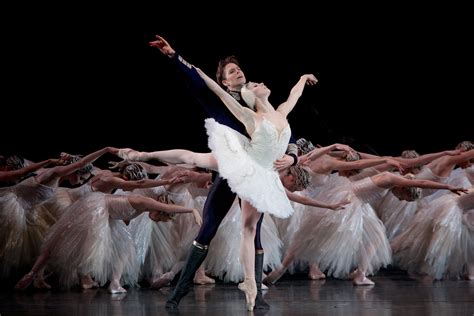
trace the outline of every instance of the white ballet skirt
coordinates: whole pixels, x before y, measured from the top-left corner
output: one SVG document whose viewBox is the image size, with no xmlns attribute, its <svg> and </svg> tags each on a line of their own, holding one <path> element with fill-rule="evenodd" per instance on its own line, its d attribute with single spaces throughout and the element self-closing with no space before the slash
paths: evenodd
<svg viewBox="0 0 474 316">
<path fill-rule="evenodd" d="M 474 174 L 474 169 L 471 167 L 467 168 L 457 168 L 452 171 L 448 178 L 447 183 L 456 187 L 459 187 L 468 188 L 472 186 L 472 182 Z"/>
<path fill-rule="evenodd" d="M 173 223 L 173 229 L 177 237 L 175 244 L 175 249 L 178 260 L 182 261 L 186 259 L 193 241 L 199 233 L 200 226 L 195 223 L 194 216 L 190 213 L 178 215 Z M 207 197 L 202 195 L 209 190 L 201 191 L 192 184 L 191 184 L 181 185 L 179 189 L 172 193 L 170 193 L 173 201 L 178 204 L 188 207 L 197 209 L 202 217 L 204 204 Z"/>
<path fill-rule="evenodd" d="M 411 223 L 419 207 L 419 200 L 411 201 L 401 200 L 390 191 L 385 196 L 377 207 L 377 212 L 379 215 L 386 228 L 387 236 L 390 241 L 392 240 L 401 233 L 404 232 Z"/>
<path fill-rule="evenodd" d="M 474 185 L 474 165 L 472 166 L 463 170 L 465 170 L 465 173 L 467 177 L 471 184 L 472 185 Z"/>
<path fill-rule="evenodd" d="M 347 278 L 352 270 L 357 267 L 366 269 L 366 274 L 373 274 L 381 267 L 391 263 L 391 251 L 384 225 L 377 216 L 371 204 L 377 203 L 386 193 L 387 189 L 381 188 L 375 185 L 371 178 L 366 178 L 341 187 L 335 187 L 323 194 L 333 202 L 340 201 L 351 195 L 351 202 L 344 210 L 328 212 L 322 219 L 316 217 L 312 221 L 310 217 L 305 221 L 298 236 L 298 246 L 306 249 L 302 250 L 296 246 L 295 250 L 300 253 L 302 258 L 310 262 L 319 262 L 320 269 L 337 278 Z"/>
<path fill-rule="evenodd" d="M 240 242 L 242 235 L 242 218 L 241 211 L 237 198 L 228 213 L 220 225 L 215 237 L 211 241 L 207 257 L 205 263 L 206 269 L 210 274 L 218 277 L 225 282 L 232 282 L 237 283 L 244 280 L 244 274 L 243 267 L 240 261 Z M 261 240 L 265 253 L 264 257 L 263 270 L 274 269 L 281 264 L 281 242 L 278 235 L 278 232 L 272 217 L 265 215 L 261 227 Z"/>
<path fill-rule="evenodd" d="M 137 259 L 140 266 L 140 273 L 142 278 L 150 279 L 159 277 L 164 273 L 169 271 L 178 260 L 176 253 L 176 241 L 178 237 L 173 229 L 174 224 L 172 221 L 164 222 L 155 222 L 149 218 L 149 213 L 146 212 L 133 219 L 129 224 L 129 228 L 135 243 L 137 251 Z M 168 194 L 164 186 L 151 188 L 139 189 L 127 194 L 136 194 L 145 196 L 156 200 L 160 197 Z"/>
<path fill-rule="evenodd" d="M 429 167 L 425 167 L 416 175 L 416 179 L 422 179 L 429 180 L 441 183 L 447 183 L 448 177 L 441 177 L 433 173 L 431 169 Z M 423 188 L 422 190 L 421 199 L 423 199 L 425 203 L 427 203 L 447 193 L 449 193 L 449 191 L 443 190 Z"/>
<path fill-rule="evenodd" d="M 142 276 L 151 280 L 158 278 L 165 273 L 171 271 L 174 266 L 180 262 L 184 262 L 194 239 L 198 233 L 200 228 L 195 222 L 194 216 L 190 212 L 177 215 L 174 220 L 166 222 L 155 222 L 151 220 L 147 214 L 143 214 L 132 220 L 130 224 L 130 228 L 136 244 L 139 264 L 141 265 L 141 272 Z M 140 194 L 155 199 L 164 195 L 168 196 L 176 204 L 198 209 L 202 215 L 202 209 L 209 189 L 196 188 L 193 184 L 182 184 L 174 188 L 172 192 L 168 191 L 162 186 L 153 188 L 134 190 L 132 194 Z"/>
<path fill-rule="evenodd" d="M 279 231 L 283 244 L 283 253 L 285 254 L 292 250 L 301 238 L 299 235 L 302 233 L 301 228 L 306 221 L 310 219 L 314 223 L 325 216 L 326 212 L 332 212 L 331 210 L 323 208 L 318 208 L 301 204 L 295 202 L 291 202 L 295 211 L 293 215 L 287 219 L 282 219 L 276 218 L 274 219 Z M 328 200 L 323 196 L 319 194 L 328 190 L 333 187 L 338 187 L 344 183 L 349 183 L 348 179 L 344 177 L 341 177 L 336 174 L 325 175 L 325 174 L 314 173 L 310 171 L 311 179 L 311 184 L 304 190 L 300 192 L 297 192 L 297 194 L 322 201 Z M 299 253 L 295 253 L 295 257 L 293 261 L 287 269 L 289 273 L 294 273 L 298 271 L 302 271 L 308 268 L 308 262 L 301 260 Z"/>
<path fill-rule="evenodd" d="M 54 188 L 38 183 L 34 177 L 31 177 L 13 186 L 0 188 L 0 277 L 5 278 L 9 276 L 11 272 L 23 267 L 31 267 L 34 261 L 39 254 L 40 246 L 49 227 L 49 222 L 36 211 L 35 206 L 53 195 Z"/>
<path fill-rule="evenodd" d="M 304 210 L 309 206 L 294 202 L 290 202 L 294 208 L 295 212 L 291 217 L 287 219 L 283 219 L 275 218 L 275 222 L 278 228 L 285 249 L 285 251 L 290 244 L 294 234 L 299 227 L 304 214 Z M 310 180 L 311 182 L 309 186 L 305 190 L 301 191 L 295 193 L 302 196 L 306 196 L 317 200 L 318 193 L 322 190 L 322 188 L 328 181 L 330 175 L 319 174 L 309 171 L 311 176 Z"/>
<path fill-rule="evenodd" d="M 286 218 L 292 214 L 293 210 L 277 172 L 272 164 L 284 155 L 288 145 L 291 133 L 289 124 L 279 133 L 275 126 L 269 121 L 264 119 L 254 132 L 251 140 L 227 126 L 219 124 L 213 119 L 207 119 L 205 124 L 209 138 L 209 145 L 217 161 L 220 175 L 227 180 L 230 187 L 240 198 L 249 202 L 260 212 L 267 212 L 281 218 Z"/>
<path fill-rule="evenodd" d="M 52 225 L 61 217 L 68 207 L 80 198 L 94 191 L 93 190 L 89 182 L 76 188 L 57 187 L 53 195 L 49 198 L 36 206 L 38 213 L 43 217 L 49 221 L 50 225 Z"/>
<path fill-rule="evenodd" d="M 393 240 L 392 244 L 394 251 L 394 261 L 402 268 L 411 273 L 427 274 L 435 279 L 439 279 L 452 277 L 457 278 L 463 275 L 467 264 L 474 262 L 474 192 L 471 188 L 470 193 L 460 196 L 452 193 L 444 195 L 434 200 L 427 206 L 419 210 L 411 224 L 405 232 Z"/>
<path fill-rule="evenodd" d="M 122 278 L 122 284 L 135 285 L 138 279 L 138 268 L 135 247 L 130 233 L 124 222 L 132 219 L 139 214 L 130 204 L 126 196 L 106 194 L 99 192 L 93 192 L 73 203 L 56 224 L 52 226 L 42 247 L 42 251 L 50 251 L 51 256 L 48 262 L 59 275 L 61 286 L 68 287 L 79 283 L 78 274 L 90 274 L 100 285 L 104 285 L 111 277 L 114 270 L 118 263 L 124 260 L 124 268 Z"/>
</svg>

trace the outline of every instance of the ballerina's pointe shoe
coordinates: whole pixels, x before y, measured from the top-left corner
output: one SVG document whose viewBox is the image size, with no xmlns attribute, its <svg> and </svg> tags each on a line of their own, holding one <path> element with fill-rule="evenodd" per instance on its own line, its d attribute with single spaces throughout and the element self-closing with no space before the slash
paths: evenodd
<svg viewBox="0 0 474 316">
<path fill-rule="evenodd" d="M 247 310 L 249 311 L 253 311 L 255 305 L 255 301 L 257 294 L 257 290 L 256 283 L 254 279 L 245 279 L 244 282 L 240 283 L 238 286 L 239 289 L 245 293 L 246 298 Z"/>
<path fill-rule="evenodd" d="M 34 274 L 33 272 L 29 272 L 19 281 L 16 283 L 15 288 L 17 290 L 23 290 L 27 289 L 34 279 Z"/>
</svg>

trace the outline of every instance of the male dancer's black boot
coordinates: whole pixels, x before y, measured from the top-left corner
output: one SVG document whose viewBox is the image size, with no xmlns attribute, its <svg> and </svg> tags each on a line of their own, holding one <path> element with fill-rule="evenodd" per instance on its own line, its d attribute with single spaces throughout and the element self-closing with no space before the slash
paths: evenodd
<svg viewBox="0 0 474 316">
<path fill-rule="evenodd" d="M 166 303 L 165 308 L 168 310 L 177 310 L 181 299 L 189 292 L 189 288 L 193 281 L 194 276 L 197 270 L 200 266 L 204 260 L 207 255 L 207 246 L 202 245 L 194 241 L 190 252 L 185 265 L 182 271 L 178 282 L 174 290 L 169 298 Z"/>
<path fill-rule="evenodd" d="M 263 299 L 262 290 L 262 279 L 263 269 L 264 259 L 264 255 L 263 251 L 262 251 L 255 253 L 255 276 L 257 288 L 257 294 L 255 302 L 255 309 L 262 309 L 266 310 L 270 309 L 270 305 Z"/>
</svg>

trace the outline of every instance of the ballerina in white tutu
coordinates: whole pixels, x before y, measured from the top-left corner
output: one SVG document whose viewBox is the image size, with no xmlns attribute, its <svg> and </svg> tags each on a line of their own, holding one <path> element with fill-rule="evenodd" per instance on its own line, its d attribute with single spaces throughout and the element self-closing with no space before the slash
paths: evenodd
<svg viewBox="0 0 474 316">
<path fill-rule="evenodd" d="M 48 159 L 40 162 L 34 163 L 30 163 L 27 165 L 25 165 L 25 159 L 17 155 L 9 155 L 11 156 L 4 157 L 0 156 L 0 187 L 5 186 L 12 185 L 16 183 L 29 174 L 33 172 L 50 164 L 57 163 L 59 159 Z"/>
<path fill-rule="evenodd" d="M 337 158 L 329 154 L 335 150 L 340 150 L 348 156 L 352 157 L 356 155 L 348 155 L 355 152 L 349 146 L 337 143 L 329 146 L 319 148 L 315 148 L 313 144 L 305 139 L 301 138 L 296 142 L 298 146 L 300 155 L 298 160 L 308 170 L 311 175 L 311 185 L 302 194 L 311 198 L 318 199 L 329 196 L 328 192 L 332 190 L 336 190 L 350 181 L 346 178 L 331 173 L 334 171 L 352 170 L 357 170 L 374 166 L 386 165 L 391 168 L 395 167 L 401 169 L 402 167 L 400 163 L 387 157 L 377 157 L 352 161 L 348 161 Z M 309 232 L 300 229 L 309 221 L 316 225 L 317 220 L 323 218 L 330 210 L 320 209 L 315 212 L 307 212 L 306 206 L 300 205 L 295 205 L 295 214 L 289 219 L 275 219 L 278 224 L 281 235 L 285 245 L 285 255 L 281 265 L 278 268 L 278 274 L 281 275 L 288 269 L 292 272 L 297 265 L 301 269 L 306 268 L 307 262 L 303 261 L 298 254 L 293 251 L 294 246 L 292 242 L 297 243 Z M 309 271 L 308 276 L 312 279 L 319 279 L 326 278 L 324 274 L 319 268 L 317 262 L 309 262 Z M 271 278 L 267 278 L 265 283 L 274 283 Z"/>
<path fill-rule="evenodd" d="M 451 277 L 456 278 L 465 277 L 469 280 L 474 280 L 474 187 L 470 187 L 467 194 L 460 196 L 449 194 L 444 194 L 418 210 L 411 223 L 406 230 L 392 241 L 392 246 L 394 250 L 394 260 L 414 278 L 426 281 L 438 280 Z"/>
</svg>

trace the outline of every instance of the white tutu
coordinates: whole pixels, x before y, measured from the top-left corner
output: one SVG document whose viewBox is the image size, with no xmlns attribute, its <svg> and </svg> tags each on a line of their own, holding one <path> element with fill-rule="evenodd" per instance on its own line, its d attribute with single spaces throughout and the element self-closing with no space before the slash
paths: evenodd
<svg viewBox="0 0 474 316">
<path fill-rule="evenodd" d="M 175 229 L 175 221 L 164 222 L 155 222 L 149 218 L 148 214 L 143 214 L 131 221 L 130 228 L 137 248 L 138 260 L 141 267 L 141 271 L 142 277 L 149 279 L 154 279 L 159 277 L 164 273 L 170 271 L 173 266 L 179 261 L 179 248 L 177 245 L 179 238 Z M 174 200 L 178 199 L 179 194 L 175 194 L 168 192 L 163 186 L 151 188 L 134 190 L 132 193 L 146 196 L 156 200 L 161 196 L 174 196 L 173 202 L 180 203 Z M 184 214 L 178 216 L 174 221 L 179 220 Z"/>
<path fill-rule="evenodd" d="M 292 202 L 295 212 L 289 219 L 281 219 L 275 218 L 283 243 L 284 254 L 293 253 L 295 257 L 293 261 L 287 269 L 291 273 L 304 270 L 308 268 L 308 262 L 301 259 L 301 254 L 305 251 L 305 247 L 298 242 L 309 232 L 304 230 L 306 222 L 310 221 L 315 225 L 319 220 L 325 216 L 326 212 L 333 212 L 327 209 L 314 207 Z M 314 173 L 311 173 L 311 184 L 303 191 L 297 193 L 318 200 L 325 201 L 329 199 L 322 192 L 329 192 L 331 188 L 338 187 L 344 183 L 349 183 L 348 178 L 340 177 L 336 174 L 327 175 Z"/>
<path fill-rule="evenodd" d="M 433 173 L 431 169 L 430 168 L 425 166 L 416 176 L 416 179 L 424 179 L 433 181 L 441 183 L 447 183 L 448 179 L 448 177 L 441 177 Z M 426 202 L 432 201 L 437 198 L 444 194 L 445 194 L 449 191 L 444 190 L 440 190 L 434 189 L 423 188 L 421 198 Z"/>
<path fill-rule="evenodd" d="M 285 218 L 291 215 L 293 211 L 277 172 L 274 170 L 273 163 L 284 155 L 291 133 L 289 126 L 279 133 L 273 124 L 264 119 L 252 136 L 252 141 L 234 130 L 211 119 L 206 119 L 206 127 L 209 138 L 209 145 L 217 161 L 220 175 L 227 180 L 231 189 L 241 198 L 249 202 L 260 212 L 268 212 L 278 217 Z"/>
<path fill-rule="evenodd" d="M 80 198 L 92 192 L 92 186 L 88 183 L 79 187 L 71 189 L 72 188 L 59 187 L 55 190 L 54 194 L 49 198 L 47 200 L 36 206 L 38 214 L 39 214 L 43 217 L 49 221 L 50 225 L 53 225 L 63 214 L 69 206 Z"/>
<path fill-rule="evenodd" d="M 137 250 L 137 258 L 141 267 L 141 277 L 148 279 L 159 277 L 164 273 L 169 271 L 178 260 L 176 254 L 175 242 L 177 238 L 173 233 L 172 226 L 173 222 L 155 222 L 149 218 L 148 213 L 144 213 L 131 221 L 130 226 L 130 230 L 134 239 Z"/>
<path fill-rule="evenodd" d="M 302 258 L 310 262 L 318 262 L 322 271 L 327 271 L 328 274 L 338 278 L 347 278 L 350 272 L 356 267 L 365 268 L 366 274 L 374 274 L 380 267 L 388 265 L 391 261 L 391 251 L 384 227 L 370 204 L 378 200 L 388 191 L 376 186 L 370 178 L 366 178 L 345 187 L 332 188 L 330 192 L 323 193 L 333 202 L 340 201 L 349 195 L 353 195 L 351 202 L 344 210 L 327 212 L 322 219 L 315 217 L 314 222 L 309 218 L 304 224 L 301 231 L 299 245 L 306 248 L 302 253 Z"/>
<path fill-rule="evenodd" d="M 468 208 L 474 208 L 474 192 L 460 197 L 454 194 L 446 194 L 431 202 L 429 206 L 420 209 L 406 232 L 398 236 L 392 243 L 394 251 L 394 260 L 404 269 L 411 273 L 418 273 L 427 274 L 436 279 L 440 279 L 451 276 L 458 277 L 462 275 L 466 264 L 471 263 L 474 258 L 473 254 L 474 244 L 474 230 L 470 223 L 474 218 L 470 218 Z"/>
<path fill-rule="evenodd" d="M 241 282 L 244 278 L 243 266 L 240 262 L 240 242 L 242 233 L 241 214 L 241 210 L 237 198 L 228 213 L 222 222 L 216 235 L 211 242 L 206 260 L 206 267 L 208 272 L 226 282 Z M 281 263 L 281 242 L 278 236 L 277 229 L 271 217 L 266 215 L 263 220 L 261 228 L 261 242 L 265 252 L 264 259 L 263 270 L 273 269 Z"/>
<path fill-rule="evenodd" d="M 386 228 L 387 236 L 390 241 L 392 240 L 401 233 L 404 232 L 411 223 L 419 207 L 419 200 L 411 201 L 401 200 L 391 192 L 388 192 L 377 207 L 377 212 L 379 215 Z"/>
<path fill-rule="evenodd" d="M 74 202 L 65 213 L 51 229 L 47 236 L 41 250 L 47 250 L 51 254 L 49 262 L 60 277 L 60 282 L 63 286 L 68 287 L 79 283 L 78 274 L 85 274 L 90 273 L 100 285 L 105 284 L 120 261 L 125 260 L 122 280 L 124 284 L 134 285 L 138 279 L 138 268 L 134 243 L 128 229 L 123 220 L 131 220 L 137 215 L 136 210 L 132 208 L 125 196 L 105 194 L 100 192 L 94 192 Z"/>
<path fill-rule="evenodd" d="M 13 186 L 0 189 L 0 277 L 4 278 L 8 277 L 11 271 L 23 267 L 30 267 L 39 253 L 42 242 L 51 222 L 35 209 L 35 205 L 47 199 L 53 195 L 54 188 L 39 184 L 33 176 L 24 181 Z"/>
</svg>

